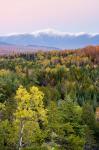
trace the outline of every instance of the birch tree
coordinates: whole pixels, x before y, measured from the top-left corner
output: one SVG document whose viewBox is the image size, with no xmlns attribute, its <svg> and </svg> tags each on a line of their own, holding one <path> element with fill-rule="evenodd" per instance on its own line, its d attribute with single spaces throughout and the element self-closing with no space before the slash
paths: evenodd
<svg viewBox="0 0 99 150">
<path fill-rule="evenodd" d="M 24 139 L 24 132 L 26 129 L 26 127 L 28 131 L 29 129 L 29 123 L 30 121 L 30 126 L 36 124 L 38 125 L 40 120 L 41 121 L 43 122 L 47 121 L 46 112 L 48 111 L 44 108 L 43 101 L 44 95 L 41 91 L 40 92 L 38 88 L 34 86 L 29 89 L 31 90 L 27 91 L 23 86 L 20 86 L 16 92 L 16 94 L 15 99 L 17 104 L 17 108 L 15 114 L 14 113 L 15 118 L 14 122 L 15 120 L 16 123 L 19 128 L 18 127 L 18 131 L 19 129 L 18 134 L 19 132 L 18 137 L 18 149 L 21 150 L 23 146 L 24 142 L 23 137 Z M 28 125 L 28 129 L 27 127 Z M 26 134 L 25 136 L 27 136 Z"/>
</svg>

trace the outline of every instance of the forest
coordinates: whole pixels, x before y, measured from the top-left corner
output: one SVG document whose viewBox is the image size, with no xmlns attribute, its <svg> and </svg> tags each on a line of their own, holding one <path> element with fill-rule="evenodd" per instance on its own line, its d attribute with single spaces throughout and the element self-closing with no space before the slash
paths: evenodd
<svg viewBox="0 0 99 150">
<path fill-rule="evenodd" d="M 0 56 L 0 150 L 99 150 L 99 46 L 89 46 L 84 48 L 75 50 L 59 50 L 31 52 L 19 53 L 14 52 L 8 55 Z"/>
</svg>

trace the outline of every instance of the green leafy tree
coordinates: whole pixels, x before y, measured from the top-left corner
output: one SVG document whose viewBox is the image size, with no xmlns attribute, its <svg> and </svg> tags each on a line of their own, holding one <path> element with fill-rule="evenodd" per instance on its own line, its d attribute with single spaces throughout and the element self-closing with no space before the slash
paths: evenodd
<svg viewBox="0 0 99 150">
<path fill-rule="evenodd" d="M 48 111 L 44 108 L 43 101 L 44 95 L 38 88 L 34 86 L 30 88 L 29 92 L 22 86 L 20 86 L 16 92 L 16 96 L 15 96 L 17 107 L 16 112 L 14 114 L 15 117 L 14 122 L 14 126 L 15 126 L 17 130 L 19 145 L 18 143 L 19 148 L 17 149 L 21 150 L 23 146 L 23 143 L 25 146 L 25 142 L 27 143 L 26 146 L 27 145 L 31 144 L 26 142 L 30 142 L 30 140 L 28 141 L 28 138 L 34 135 L 33 134 L 32 132 L 34 131 L 34 133 L 36 132 L 40 132 L 39 123 L 39 122 L 44 123 L 46 120 L 47 122 L 46 112 Z M 26 134 L 27 136 L 24 135 Z"/>
</svg>

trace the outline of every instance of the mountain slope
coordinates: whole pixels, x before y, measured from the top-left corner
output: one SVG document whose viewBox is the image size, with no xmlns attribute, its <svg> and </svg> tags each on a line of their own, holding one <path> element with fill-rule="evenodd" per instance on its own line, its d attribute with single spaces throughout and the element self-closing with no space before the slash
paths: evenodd
<svg viewBox="0 0 99 150">
<path fill-rule="evenodd" d="M 47 30 L 43 30 L 34 32 L 30 34 L 16 34 L 5 36 L 0 36 L 0 42 L 3 42 L 11 44 L 26 46 L 29 45 L 35 45 L 39 46 L 39 44 L 42 48 L 42 46 L 49 47 L 57 47 L 61 49 L 68 48 L 70 49 L 75 48 L 79 48 L 84 47 L 88 45 L 98 45 L 99 43 L 99 34 L 94 34 L 80 33 L 74 34 L 69 33 L 61 32 L 51 29 Z"/>
</svg>

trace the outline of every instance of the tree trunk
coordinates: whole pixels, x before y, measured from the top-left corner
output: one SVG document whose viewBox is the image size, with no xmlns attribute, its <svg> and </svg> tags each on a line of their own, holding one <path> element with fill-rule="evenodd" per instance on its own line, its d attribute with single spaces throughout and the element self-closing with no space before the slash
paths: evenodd
<svg viewBox="0 0 99 150">
<path fill-rule="evenodd" d="M 23 135 L 24 125 L 23 121 L 21 121 L 20 126 L 19 141 L 19 146 L 18 150 L 21 150 L 22 146 L 23 139 Z"/>
</svg>

